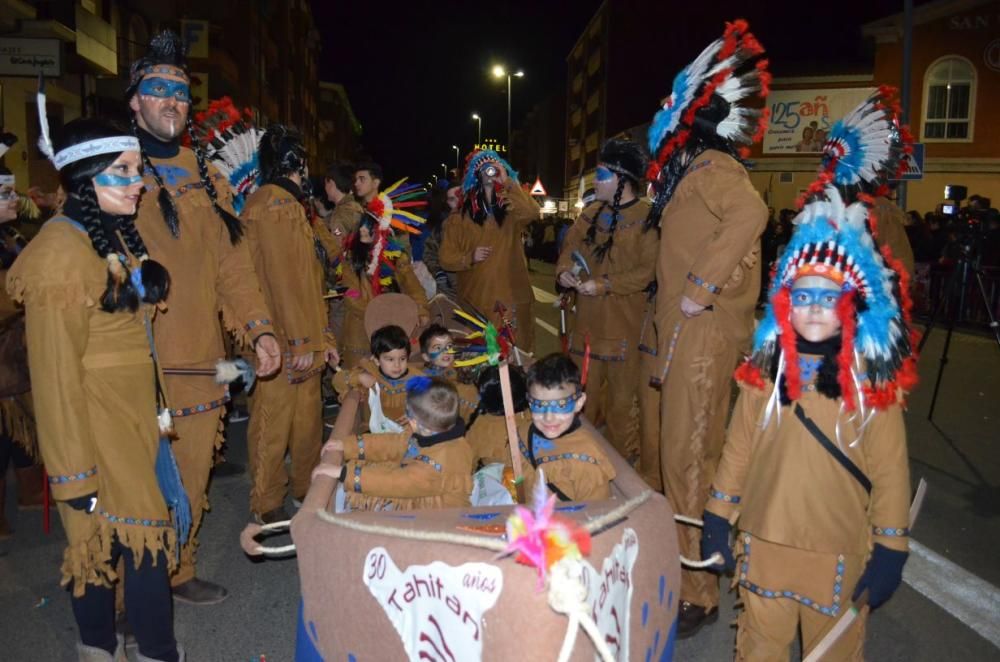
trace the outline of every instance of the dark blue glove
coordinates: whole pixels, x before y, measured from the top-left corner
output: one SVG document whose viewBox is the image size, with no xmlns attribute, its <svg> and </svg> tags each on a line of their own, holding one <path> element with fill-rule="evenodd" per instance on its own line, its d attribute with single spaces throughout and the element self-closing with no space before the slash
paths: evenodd
<svg viewBox="0 0 1000 662">
<path fill-rule="evenodd" d="M 731 525 L 726 519 L 706 510 L 703 514 L 703 525 L 701 543 L 701 554 L 703 559 L 707 559 L 717 552 L 723 556 L 724 562 L 710 567 L 720 572 L 725 571 L 731 572 L 735 570 L 735 559 L 733 555 L 730 540 Z"/>
<path fill-rule="evenodd" d="M 855 588 L 852 599 L 856 600 L 866 588 L 869 594 L 868 603 L 873 610 L 889 600 L 902 581 L 902 570 L 909 553 L 890 549 L 880 544 L 875 544 L 873 552 L 860 579 Z"/>
<path fill-rule="evenodd" d="M 97 499 L 97 493 L 96 491 L 89 494 L 66 500 L 67 505 L 68 505 L 75 510 L 84 512 L 88 514 L 93 513 L 96 507 Z"/>
</svg>

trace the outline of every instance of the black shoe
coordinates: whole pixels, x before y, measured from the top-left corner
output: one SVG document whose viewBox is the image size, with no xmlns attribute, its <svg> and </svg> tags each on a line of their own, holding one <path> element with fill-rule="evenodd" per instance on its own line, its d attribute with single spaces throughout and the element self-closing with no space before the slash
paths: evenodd
<svg viewBox="0 0 1000 662">
<path fill-rule="evenodd" d="M 275 509 L 262 514 L 254 513 L 254 520 L 259 524 L 268 524 L 290 520 L 290 518 L 283 506 L 280 506 Z"/>
<path fill-rule="evenodd" d="M 228 591 L 223 586 L 204 580 L 195 578 L 172 588 L 173 598 L 181 602 L 196 605 L 211 605 L 220 603 L 228 597 Z"/>
<path fill-rule="evenodd" d="M 717 621 L 718 617 L 718 607 L 705 608 L 686 601 L 681 601 L 679 608 L 677 638 L 682 639 L 688 638 L 696 634 L 704 625 L 711 624 Z"/>
<path fill-rule="evenodd" d="M 214 477 L 219 478 L 223 478 L 241 475 L 245 474 L 245 467 L 241 464 L 229 461 L 223 461 L 216 465 L 213 470 Z"/>
</svg>

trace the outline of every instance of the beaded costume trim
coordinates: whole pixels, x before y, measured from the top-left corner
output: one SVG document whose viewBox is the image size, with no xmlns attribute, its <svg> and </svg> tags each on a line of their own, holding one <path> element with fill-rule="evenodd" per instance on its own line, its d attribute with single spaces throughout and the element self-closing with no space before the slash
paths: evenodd
<svg viewBox="0 0 1000 662">
<path fill-rule="evenodd" d="M 741 497 L 727 494 L 717 490 L 713 486 L 710 490 L 710 497 L 728 503 L 739 504 L 741 501 Z"/>
<path fill-rule="evenodd" d="M 687 280 L 692 283 L 708 291 L 713 294 L 718 294 L 722 289 L 721 287 L 711 284 L 700 277 L 690 272 L 687 275 Z"/>
<path fill-rule="evenodd" d="M 97 474 L 97 465 L 86 471 L 75 474 L 67 475 L 49 476 L 48 481 L 50 485 L 65 484 L 86 479 Z"/>
<path fill-rule="evenodd" d="M 833 590 L 833 605 L 823 605 L 799 593 L 786 590 L 773 590 L 762 587 L 747 580 L 747 575 L 750 558 L 750 546 L 751 536 L 744 534 L 743 540 L 744 544 L 744 553 L 738 583 L 743 587 L 761 597 L 768 598 L 788 598 L 827 616 L 837 616 L 841 608 L 841 600 L 844 569 L 844 555 L 838 555 Z"/>
<path fill-rule="evenodd" d="M 909 536 L 910 532 L 909 528 L 903 528 L 885 527 L 873 526 L 872 529 L 874 535 L 890 537 L 905 537 Z"/>
<path fill-rule="evenodd" d="M 113 524 L 138 525 L 150 527 L 171 527 L 173 523 L 168 519 L 147 519 L 128 517 L 122 517 L 115 515 L 101 509 L 100 514 Z"/>
<path fill-rule="evenodd" d="M 184 417 L 217 409 L 223 406 L 230 401 L 230 395 L 227 388 L 226 393 L 222 398 L 184 408 L 172 409 L 170 411 L 171 416 L 175 418 Z"/>
</svg>

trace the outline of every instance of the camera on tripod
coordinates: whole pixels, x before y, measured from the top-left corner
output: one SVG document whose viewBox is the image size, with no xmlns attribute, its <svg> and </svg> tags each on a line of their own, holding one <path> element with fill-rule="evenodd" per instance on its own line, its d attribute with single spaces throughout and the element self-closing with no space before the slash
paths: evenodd
<svg viewBox="0 0 1000 662">
<path fill-rule="evenodd" d="M 988 223 L 991 210 L 991 199 L 973 194 L 965 208 L 961 206 L 961 202 L 967 199 L 967 187 L 960 185 L 946 185 L 944 191 L 945 203 L 941 205 L 941 213 L 950 219 L 955 224 L 956 236 L 955 240 L 966 252 L 975 254 L 985 241 L 989 230 Z"/>
</svg>

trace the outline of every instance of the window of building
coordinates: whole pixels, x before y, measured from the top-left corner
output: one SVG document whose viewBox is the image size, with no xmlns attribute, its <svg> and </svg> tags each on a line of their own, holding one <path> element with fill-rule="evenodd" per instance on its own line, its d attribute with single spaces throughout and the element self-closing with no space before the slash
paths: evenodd
<svg viewBox="0 0 1000 662">
<path fill-rule="evenodd" d="M 975 67 L 968 60 L 955 56 L 951 56 L 940 59 L 930 66 L 925 77 L 923 139 L 933 141 L 955 141 L 968 142 L 972 140 L 976 79 Z"/>
</svg>

